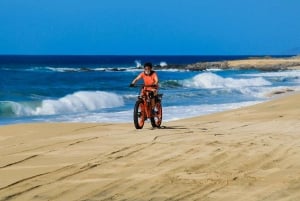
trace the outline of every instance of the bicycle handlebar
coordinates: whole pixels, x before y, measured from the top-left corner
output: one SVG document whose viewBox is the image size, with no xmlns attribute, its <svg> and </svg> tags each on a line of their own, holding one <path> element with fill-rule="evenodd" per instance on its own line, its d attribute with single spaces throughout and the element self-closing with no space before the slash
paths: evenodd
<svg viewBox="0 0 300 201">
<path fill-rule="evenodd" d="M 140 88 L 147 87 L 158 87 L 158 85 L 154 85 L 156 84 L 152 85 L 138 84 L 139 85 L 130 84 L 129 87 L 142 87 Z"/>
</svg>

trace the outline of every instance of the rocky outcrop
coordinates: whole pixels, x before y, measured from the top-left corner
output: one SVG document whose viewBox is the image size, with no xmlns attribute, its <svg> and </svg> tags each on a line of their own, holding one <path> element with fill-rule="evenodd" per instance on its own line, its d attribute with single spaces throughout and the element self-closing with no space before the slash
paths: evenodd
<svg viewBox="0 0 300 201">
<path fill-rule="evenodd" d="M 194 64 L 190 64 L 185 67 L 185 69 L 190 70 L 198 70 L 215 69 L 227 69 L 229 68 L 228 63 L 227 61 L 223 61 L 221 62 L 199 62 Z"/>
</svg>

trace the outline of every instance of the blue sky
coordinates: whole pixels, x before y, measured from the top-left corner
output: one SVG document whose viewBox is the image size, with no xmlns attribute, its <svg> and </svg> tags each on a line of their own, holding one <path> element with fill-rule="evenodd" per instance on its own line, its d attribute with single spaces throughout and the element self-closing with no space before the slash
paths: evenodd
<svg viewBox="0 0 300 201">
<path fill-rule="evenodd" d="M 149 1 L 139 0 L 0 0 L 0 54 L 42 54 L 99 55 L 103 54 L 116 55 L 248 55 L 300 54 L 300 0 L 153 0 Z"/>
</svg>

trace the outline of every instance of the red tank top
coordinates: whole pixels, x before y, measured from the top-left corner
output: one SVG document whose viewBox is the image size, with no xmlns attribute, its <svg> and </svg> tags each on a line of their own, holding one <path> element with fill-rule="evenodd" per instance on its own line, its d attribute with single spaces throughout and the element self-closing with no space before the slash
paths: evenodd
<svg viewBox="0 0 300 201">
<path fill-rule="evenodd" d="M 150 71 L 152 72 L 148 75 L 147 76 L 144 72 L 140 73 L 140 76 L 143 78 L 145 86 L 146 85 L 153 85 L 155 82 L 155 80 L 159 80 L 158 79 L 157 75 L 155 71 Z M 151 87 L 147 87 L 146 90 L 150 90 L 154 88 Z"/>
</svg>

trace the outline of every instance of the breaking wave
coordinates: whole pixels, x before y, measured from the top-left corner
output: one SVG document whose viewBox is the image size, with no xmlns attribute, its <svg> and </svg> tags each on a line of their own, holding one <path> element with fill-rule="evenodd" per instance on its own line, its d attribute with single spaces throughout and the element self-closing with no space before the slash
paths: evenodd
<svg viewBox="0 0 300 201">
<path fill-rule="evenodd" d="M 16 102 L 12 101 L 0 101 L 0 112 L 1 116 L 24 116 L 47 115 L 54 115 L 74 113 L 79 113 L 89 111 L 96 111 L 105 108 L 110 108 L 123 106 L 124 102 L 122 96 L 112 93 L 100 91 L 81 91 L 71 94 L 67 95 L 61 98 L 53 100 L 49 99 L 43 101 L 39 103 L 34 102 L 30 103 L 29 102 L 23 103 Z"/>
<path fill-rule="evenodd" d="M 245 79 L 224 78 L 213 73 L 207 72 L 209 73 L 202 73 L 197 75 L 190 79 L 184 80 L 181 82 L 184 87 L 193 88 L 205 88 L 209 89 L 218 88 L 233 88 L 252 87 L 265 86 L 272 85 L 272 83 L 261 77 Z"/>
</svg>

